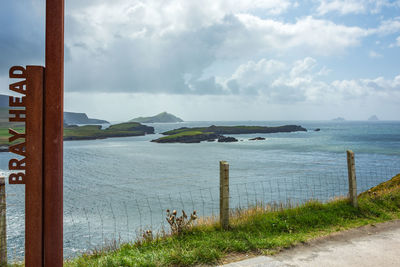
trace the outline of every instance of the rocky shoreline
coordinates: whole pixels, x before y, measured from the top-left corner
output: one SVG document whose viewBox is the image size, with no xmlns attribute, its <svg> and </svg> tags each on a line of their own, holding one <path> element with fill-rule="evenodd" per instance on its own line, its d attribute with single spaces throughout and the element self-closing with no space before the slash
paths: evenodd
<svg viewBox="0 0 400 267">
<path fill-rule="evenodd" d="M 212 133 L 211 134 L 207 134 L 189 135 L 180 136 L 173 138 L 162 138 L 151 140 L 151 142 L 162 143 L 177 143 L 175 142 L 182 143 L 199 143 L 203 141 L 214 141 L 222 136 L 220 135 Z"/>
<path fill-rule="evenodd" d="M 194 127 L 192 128 L 184 127 L 161 133 L 164 135 L 172 135 L 184 132 L 193 131 L 199 131 L 204 133 L 209 132 L 207 133 L 224 134 L 250 134 L 273 133 L 293 132 L 302 131 L 306 131 L 308 130 L 298 125 L 287 125 L 270 127 L 268 126 L 218 126 L 212 125 L 208 127 Z"/>
</svg>

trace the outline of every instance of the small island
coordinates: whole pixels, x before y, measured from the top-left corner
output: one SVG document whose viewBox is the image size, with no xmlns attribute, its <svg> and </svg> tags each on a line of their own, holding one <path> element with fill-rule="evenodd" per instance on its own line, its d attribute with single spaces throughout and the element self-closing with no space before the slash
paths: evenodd
<svg viewBox="0 0 400 267">
<path fill-rule="evenodd" d="M 231 137 L 227 137 L 223 134 L 248 134 L 271 133 L 293 132 L 302 131 L 307 131 L 306 129 L 300 126 L 294 125 L 289 125 L 273 127 L 261 126 L 217 126 L 213 125 L 208 127 L 196 127 L 192 128 L 184 127 L 162 133 L 162 134 L 167 136 L 156 139 L 150 142 L 163 143 L 199 143 L 202 141 L 213 141 L 218 140 L 218 142 L 237 142 L 237 139 Z"/>
<path fill-rule="evenodd" d="M 149 123 L 171 123 L 182 122 L 184 121 L 180 118 L 175 116 L 175 115 L 165 112 L 163 112 L 154 116 L 148 117 L 140 117 L 130 120 L 130 122 Z"/>
<path fill-rule="evenodd" d="M 372 115 L 372 116 L 368 118 L 368 121 L 379 121 L 379 119 L 376 115 Z"/>
<path fill-rule="evenodd" d="M 260 137 L 256 137 L 254 138 L 250 138 L 249 141 L 259 141 L 266 140 L 266 138 Z"/>
<path fill-rule="evenodd" d="M 337 117 L 337 118 L 332 119 L 332 121 L 341 122 L 347 121 L 344 119 L 346 118 L 341 117 Z"/>
</svg>

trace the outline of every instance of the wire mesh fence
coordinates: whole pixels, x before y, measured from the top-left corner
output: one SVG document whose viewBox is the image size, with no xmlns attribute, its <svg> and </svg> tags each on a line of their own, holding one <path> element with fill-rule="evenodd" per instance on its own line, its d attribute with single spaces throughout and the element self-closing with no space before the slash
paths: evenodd
<svg viewBox="0 0 400 267">
<path fill-rule="evenodd" d="M 197 187 L 187 186 L 183 188 L 176 186 L 175 190 L 160 194 L 152 194 L 152 188 L 142 192 L 134 191 L 124 188 L 117 187 L 99 191 L 90 191 L 85 194 L 65 195 L 64 206 L 64 253 L 68 258 L 92 249 L 101 249 L 105 247 L 116 246 L 121 243 L 130 242 L 140 239 L 148 229 L 155 233 L 168 233 L 170 229 L 166 219 L 166 209 L 190 212 L 196 210 L 198 217 L 205 217 L 217 220 L 219 216 L 219 199 L 220 189 L 217 183 L 209 186 Z M 238 176 L 232 167 L 229 199 L 231 212 L 250 208 L 258 205 L 271 206 L 277 205 L 286 206 L 294 206 L 312 200 L 324 202 L 340 197 L 346 197 L 348 193 L 348 174 L 346 168 L 334 169 L 328 168 L 324 171 L 312 172 L 308 170 L 301 170 L 272 177 L 268 174 L 250 180 L 245 176 Z M 9 259 L 16 260 L 23 258 L 24 215 L 23 200 L 19 194 L 8 194 L 7 199 L 7 215 L 8 234 L 7 239 Z M 375 166 L 371 168 L 357 168 L 357 187 L 359 193 L 389 179 L 400 172 L 400 168 L 397 164 L 389 166 Z"/>
<path fill-rule="evenodd" d="M 122 242 L 130 242 L 142 237 L 146 230 L 150 230 L 154 233 L 165 233 L 169 231 L 169 226 L 166 220 L 166 209 L 179 211 L 184 210 L 188 213 L 196 211 L 199 217 L 210 217 L 217 220 L 219 216 L 219 187 L 214 186 L 192 190 L 160 195 L 127 195 L 124 200 L 116 200 L 110 196 L 102 197 L 92 202 L 80 202 L 84 205 L 65 207 L 65 234 L 66 250 L 71 249 L 67 254 L 72 255 L 77 252 L 82 252 L 90 248 L 99 248 Z M 310 200 L 316 200 L 326 202 L 339 197 L 346 197 L 348 193 L 348 184 L 347 169 L 340 172 L 327 172 L 323 174 L 313 174 L 305 176 L 300 173 L 296 175 L 265 179 L 257 181 L 237 183 L 230 184 L 230 208 L 232 212 L 257 206 L 280 206 L 284 207 L 300 205 Z M 389 179 L 400 172 L 400 168 L 383 167 L 367 170 L 359 170 L 357 174 L 358 192 L 362 192 L 376 185 Z"/>
</svg>

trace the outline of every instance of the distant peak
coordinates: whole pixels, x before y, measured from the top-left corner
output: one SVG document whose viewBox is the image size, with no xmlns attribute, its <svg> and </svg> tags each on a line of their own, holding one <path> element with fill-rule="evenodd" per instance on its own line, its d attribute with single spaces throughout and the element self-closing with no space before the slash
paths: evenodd
<svg viewBox="0 0 400 267">
<path fill-rule="evenodd" d="M 169 113 L 165 111 L 154 116 L 148 117 L 140 117 L 130 120 L 131 121 L 143 123 L 158 123 L 156 122 L 164 123 L 183 122 L 183 121 L 181 118 L 177 117 L 172 114 Z"/>
<path fill-rule="evenodd" d="M 378 121 L 379 119 L 376 115 L 372 115 L 371 118 L 370 116 L 368 120 L 371 121 Z"/>
</svg>

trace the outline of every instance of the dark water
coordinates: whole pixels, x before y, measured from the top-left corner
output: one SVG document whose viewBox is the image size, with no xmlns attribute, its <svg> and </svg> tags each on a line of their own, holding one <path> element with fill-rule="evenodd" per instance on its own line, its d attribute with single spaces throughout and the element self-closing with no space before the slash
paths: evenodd
<svg viewBox="0 0 400 267">
<path fill-rule="evenodd" d="M 190 122 L 174 124 L 153 124 L 157 133 L 181 127 L 220 125 L 262 125 L 275 126 L 287 124 L 298 124 L 310 130 L 306 132 L 265 134 L 235 135 L 241 141 L 236 143 L 162 144 L 148 142 L 161 134 L 138 137 L 118 138 L 88 141 L 72 141 L 64 143 L 64 223 L 65 255 L 70 256 L 85 249 L 104 244 L 105 240 L 131 240 L 141 233 L 140 229 L 158 229 L 164 220 L 163 209 L 183 208 L 187 210 L 196 209 L 202 215 L 218 214 L 218 204 L 219 160 L 227 160 L 230 165 L 230 178 L 233 206 L 245 206 L 252 201 L 275 201 L 284 200 L 290 193 L 292 198 L 329 198 L 346 192 L 346 150 L 351 149 L 356 153 L 356 164 L 360 179 L 365 176 L 374 184 L 378 181 L 371 178 L 385 179 L 400 169 L 400 122 L 345 122 L 303 121 L 287 122 L 281 121 L 265 122 L 245 121 L 243 122 Z M 23 256 L 24 216 L 24 186 L 7 185 L 8 246 L 10 259 L 14 259 Z M 9 153 L 0 153 L 0 171 L 7 175 L 7 164 L 10 157 Z M 266 141 L 249 141 L 248 139 L 257 136 L 265 137 Z M 312 131 L 317 128 L 321 128 L 319 132 Z M 370 185 L 365 182 L 365 187 Z"/>
</svg>

